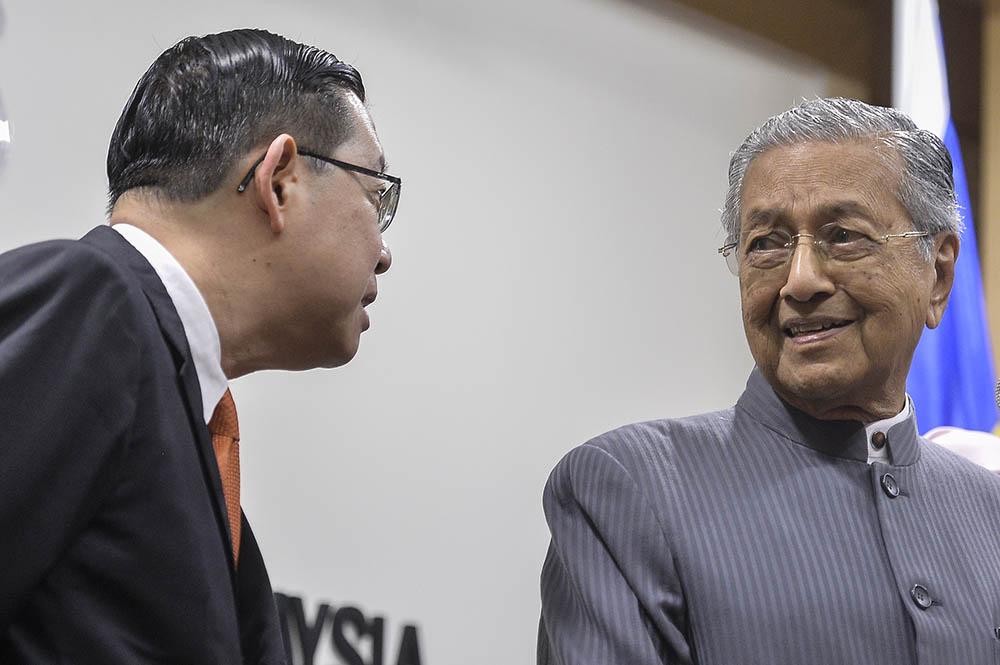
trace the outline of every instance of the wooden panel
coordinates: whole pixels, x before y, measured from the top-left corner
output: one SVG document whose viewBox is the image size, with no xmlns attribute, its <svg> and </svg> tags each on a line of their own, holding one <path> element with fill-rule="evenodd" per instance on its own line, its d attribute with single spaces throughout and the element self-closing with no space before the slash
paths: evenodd
<svg viewBox="0 0 1000 665">
<path fill-rule="evenodd" d="M 1000 0 L 986 0 L 983 4 L 981 113 L 982 125 L 980 162 L 981 182 L 980 198 L 981 214 L 978 224 L 980 249 L 986 298 L 995 360 L 1000 361 Z"/>
<path fill-rule="evenodd" d="M 682 4 L 741 28 L 816 60 L 837 74 L 864 82 L 872 69 L 872 26 L 869 20 L 869 2 L 862 1 L 850 2 L 843 0 L 751 0 L 678 0 Z"/>
</svg>

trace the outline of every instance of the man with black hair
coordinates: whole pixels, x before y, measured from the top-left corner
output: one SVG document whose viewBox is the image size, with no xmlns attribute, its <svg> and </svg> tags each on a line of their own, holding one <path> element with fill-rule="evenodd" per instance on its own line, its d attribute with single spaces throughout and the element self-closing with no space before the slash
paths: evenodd
<svg viewBox="0 0 1000 665">
<path fill-rule="evenodd" d="M 394 216 L 401 182 L 386 173 L 383 152 L 364 104 L 365 93 L 359 72 L 328 53 L 260 30 L 239 30 L 181 41 L 163 53 L 140 79 L 114 130 L 108 156 L 110 226 L 97 227 L 79 241 L 54 241 L 23 247 L 0 256 L 0 583 L 0 663 L 285 663 L 286 658 L 268 577 L 254 536 L 239 506 L 239 430 L 227 380 L 258 370 L 334 367 L 350 361 L 369 322 L 365 307 L 376 298 L 376 279 L 392 262 L 381 235 Z"/>
</svg>

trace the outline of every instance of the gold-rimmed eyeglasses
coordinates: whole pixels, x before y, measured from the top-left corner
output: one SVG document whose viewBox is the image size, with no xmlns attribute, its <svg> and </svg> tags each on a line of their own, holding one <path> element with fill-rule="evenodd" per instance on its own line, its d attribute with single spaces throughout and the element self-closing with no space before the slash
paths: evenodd
<svg viewBox="0 0 1000 665">
<path fill-rule="evenodd" d="M 768 229 L 749 233 L 741 249 L 738 243 L 728 243 L 717 250 L 724 257 L 731 272 L 736 276 L 741 263 L 745 262 L 748 266 L 761 270 L 781 268 L 790 261 L 800 238 L 810 238 L 812 245 L 822 260 L 845 263 L 862 259 L 877 253 L 893 238 L 913 238 L 929 236 L 931 232 L 921 231 L 910 231 L 873 237 L 862 231 L 856 230 L 839 223 L 830 223 L 821 227 L 814 233 L 791 234 L 781 229 Z"/>
</svg>

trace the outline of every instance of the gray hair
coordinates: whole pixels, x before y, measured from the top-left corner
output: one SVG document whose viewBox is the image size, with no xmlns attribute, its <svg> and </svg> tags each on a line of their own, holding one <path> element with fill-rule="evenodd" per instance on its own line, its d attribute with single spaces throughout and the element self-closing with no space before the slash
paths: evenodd
<svg viewBox="0 0 1000 665">
<path fill-rule="evenodd" d="M 839 143 L 872 139 L 895 150 L 903 162 L 897 197 L 910 216 L 915 230 L 936 233 L 944 231 L 961 232 L 962 225 L 955 194 L 951 158 L 943 142 L 933 133 L 918 128 L 908 116 L 892 108 L 873 106 L 853 99 L 837 98 L 820 98 L 806 101 L 770 119 L 748 136 L 732 156 L 729 167 L 729 187 L 721 221 L 727 234 L 727 242 L 737 242 L 740 234 L 740 196 L 745 173 L 754 158 L 770 149 L 815 141 Z M 923 248 L 928 249 L 933 238 L 927 238 Z M 894 170 L 899 162 L 892 159 Z"/>
</svg>

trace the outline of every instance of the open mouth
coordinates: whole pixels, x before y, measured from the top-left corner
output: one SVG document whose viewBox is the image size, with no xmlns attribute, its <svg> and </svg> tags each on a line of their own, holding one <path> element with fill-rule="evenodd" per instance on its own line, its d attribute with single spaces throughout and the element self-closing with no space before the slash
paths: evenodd
<svg viewBox="0 0 1000 665">
<path fill-rule="evenodd" d="M 828 320 L 830 321 L 802 322 L 795 323 L 784 328 L 784 332 L 787 337 L 793 338 L 820 333 L 825 331 L 844 327 L 852 323 L 852 320 Z"/>
</svg>

